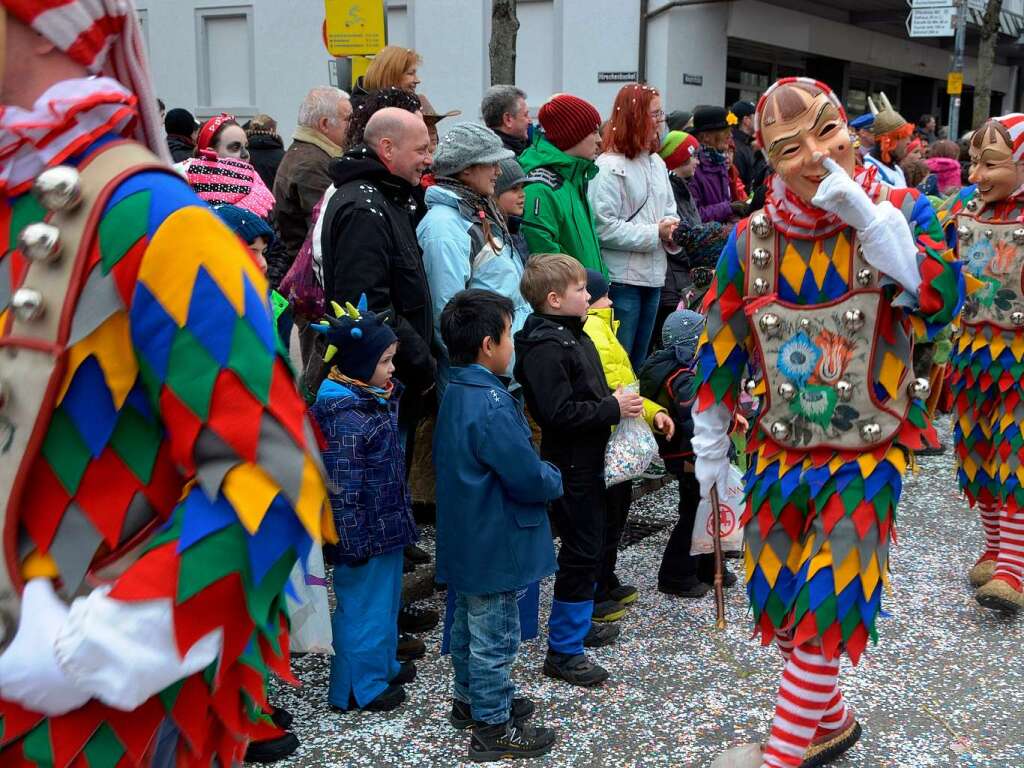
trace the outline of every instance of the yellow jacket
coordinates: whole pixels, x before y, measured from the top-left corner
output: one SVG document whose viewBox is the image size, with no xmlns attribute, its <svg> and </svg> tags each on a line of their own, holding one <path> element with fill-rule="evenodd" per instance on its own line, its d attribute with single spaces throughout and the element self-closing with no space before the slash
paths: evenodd
<svg viewBox="0 0 1024 768">
<path fill-rule="evenodd" d="M 590 309 L 583 329 L 593 342 L 599 354 L 606 379 L 609 386 L 613 391 L 620 385 L 626 387 L 638 383 L 638 378 L 632 368 L 628 354 L 615 335 L 619 323 L 613 317 L 613 308 Z M 644 398 L 644 419 L 653 428 L 655 414 L 668 411 L 648 398 Z"/>
</svg>

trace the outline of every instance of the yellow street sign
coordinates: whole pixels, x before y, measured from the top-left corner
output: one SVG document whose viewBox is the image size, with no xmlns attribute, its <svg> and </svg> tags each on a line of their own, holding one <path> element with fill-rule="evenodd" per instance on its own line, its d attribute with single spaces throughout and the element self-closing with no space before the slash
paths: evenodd
<svg viewBox="0 0 1024 768">
<path fill-rule="evenodd" d="M 325 0 L 325 38 L 329 53 L 334 56 L 374 55 L 386 45 L 384 0 Z"/>
<path fill-rule="evenodd" d="M 963 86 L 963 74 L 960 72 L 951 72 L 948 74 L 947 85 L 947 95 L 961 95 Z"/>
</svg>

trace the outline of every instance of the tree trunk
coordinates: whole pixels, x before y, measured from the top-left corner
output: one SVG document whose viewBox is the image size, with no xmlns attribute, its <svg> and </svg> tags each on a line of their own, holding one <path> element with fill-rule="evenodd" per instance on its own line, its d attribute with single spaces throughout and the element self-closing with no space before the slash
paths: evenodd
<svg viewBox="0 0 1024 768">
<path fill-rule="evenodd" d="M 973 128 L 977 128 L 989 118 L 991 99 L 991 85 L 993 68 L 1000 23 L 1000 14 L 1002 7 L 1002 0 L 987 0 L 980 38 L 978 57 L 978 80 L 975 88 L 973 118 Z"/>
<path fill-rule="evenodd" d="M 517 17 L 517 0 L 492 0 L 492 22 L 489 49 L 491 84 L 515 84 L 516 46 L 517 32 L 520 26 Z"/>
</svg>

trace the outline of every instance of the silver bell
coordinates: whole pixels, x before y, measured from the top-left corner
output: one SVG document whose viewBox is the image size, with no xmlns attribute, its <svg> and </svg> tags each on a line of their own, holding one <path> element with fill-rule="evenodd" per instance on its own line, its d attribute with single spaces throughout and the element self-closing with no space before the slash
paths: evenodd
<svg viewBox="0 0 1024 768">
<path fill-rule="evenodd" d="M 796 395 L 796 388 L 791 382 L 781 382 L 777 389 L 779 395 L 788 402 L 793 400 Z"/>
<path fill-rule="evenodd" d="M 964 205 L 969 212 L 974 213 L 978 211 L 980 207 L 980 202 L 975 198 L 973 198 Z"/>
<path fill-rule="evenodd" d="M 751 254 L 751 258 L 755 266 L 762 269 L 767 266 L 771 258 L 771 254 L 767 249 L 761 248 L 755 248 Z"/>
<path fill-rule="evenodd" d="M 971 228 L 965 225 L 960 225 L 957 229 L 958 236 L 961 240 L 968 241 L 972 238 L 972 232 Z"/>
<path fill-rule="evenodd" d="M 19 288 L 13 295 L 11 299 L 11 306 L 18 319 L 24 322 L 29 322 L 37 320 L 42 317 L 44 310 L 43 296 L 38 290 L 30 288 Z"/>
<path fill-rule="evenodd" d="M 43 222 L 38 222 L 26 226 L 18 236 L 18 246 L 21 251 L 29 260 L 46 264 L 53 264 L 59 259 L 61 250 L 60 231 L 56 226 Z"/>
<path fill-rule="evenodd" d="M 1018 310 L 1011 313 L 1010 319 L 1013 325 L 1019 327 L 1024 326 L 1024 312 Z"/>
<path fill-rule="evenodd" d="M 761 316 L 758 322 L 760 329 L 769 336 L 775 336 L 779 334 L 781 330 L 781 321 L 778 315 L 774 313 L 768 312 Z"/>
<path fill-rule="evenodd" d="M 79 173 L 74 167 L 60 165 L 45 171 L 38 176 L 33 184 L 32 191 L 34 195 L 47 210 L 53 212 L 70 210 L 76 207 L 81 201 L 81 190 Z"/>
<path fill-rule="evenodd" d="M 756 390 L 759 384 L 759 379 L 749 378 L 743 382 L 743 388 L 747 395 L 753 397 Z"/>
<path fill-rule="evenodd" d="M 764 295 L 768 292 L 769 286 L 769 282 L 761 278 L 756 278 L 753 283 L 753 287 L 754 291 L 757 295 Z"/>
<path fill-rule="evenodd" d="M 846 310 L 843 315 L 843 323 L 847 330 L 852 333 L 859 331 L 865 325 L 865 318 L 863 312 L 859 309 L 854 309 Z"/>
<path fill-rule="evenodd" d="M 776 421 L 772 423 L 770 428 L 772 437 L 778 441 L 784 441 L 789 438 L 791 431 L 790 425 L 786 422 L 782 421 Z"/>
<path fill-rule="evenodd" d="M 1024 243 L 1024 228 L 1018 228 L 1013 230 L 1012 237 L 1014 242 L 1019 245 Z"/>
<path fill-rule="evenodd" d="M 751 219 L 750 223 L 751 231 L 758 237 L 763 238 L 768 236 L 772 229 L 772 225 L 768 217 L 765 213 L 759 213 Z"/>
<path fill-rule="evenodd" d="M 908 394 L 913 398 L 923 400 L 927 399 L 931 390 L 929 379 L 922 377 L 914 379 L 908 386 Z"/>
<path fill-rule="evenodd" d="M 802 317 L 799 321 L 799 325 L 801 329 L 806 331 L 810 329 L 811 325 L 811 320 L 806 317 Z"/>
<path fill-rule="evenodd" d="M 877 441 L 881 435 L 881 428 L 879 424 L 872 422 L 861 424 L 860 429 L 860 435 L 865 442 L 872 443 Z"/>
<path fill-rule="evenodd" d="M 840 379 L 835 385 L 835 389 L 840 400 L 844 402 L 848 402 L 852 399 L 853 391 L 853 385 L 848 381 Z"/>
<path fill-rule="evenodd" d="M 860 286 L 865 287 L 869 286 L 872 282 L 873 274 L 872 270 L 865 268 L 858 271 L 856 278 L 857 281 Z"/>
<path fill-rule="evenodd" d="M 986 229 L 983 234 L 986 239 L 992 239 L 994 235 L 994 233 L 992 229 Z"/>
</svg>

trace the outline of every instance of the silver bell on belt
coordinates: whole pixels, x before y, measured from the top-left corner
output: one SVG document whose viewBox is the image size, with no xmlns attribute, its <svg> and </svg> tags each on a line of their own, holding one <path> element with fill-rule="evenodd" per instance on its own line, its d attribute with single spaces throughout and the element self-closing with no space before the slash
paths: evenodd
<svg viewBox="0 0 1024 768">
<path fill-rule="evenodd" d="M 1014 243 L 1019 245 L 1024 244 L 1024 228 L 1018 228 L 1013 230 L 1012 236 Z"/>
<path fill-rule="evenodd" d="M 869 285 L 872 281 L 873 273 L 870 269 L 865 268 L 858 271 L 856 278 L 857 281 L 860 286 L 865 287 Z"/>
<path fill-rule="evenodd" d="M 784 441 L 788 439 L 791 433 L 791 429 L 788 423 L 783 421 L 776 421 L 771 424 L 770 430 L 773 438 L 778 441 Z"/>
<path fill-rule="evenodd" d="M 760 383 L 758 379 L 753 378 L 749 378 L 744 380 L 743 384 L 743 388 L 746 393 L 753 398 L 755 391 Z"/>
<path fill-rule="evenodd" d="M 972 236 L 972 230 L 968 226 L 964 225 L 960 225 L 957 229 L 957 234 L 960 239 L 965 241 L 969 241 Z"/>
<path fill-rule="evenodd" d="M 908 386 L 908 393 L 912 398 L 924 400 L 927 399 L 931 391 L 930 383 L 928 379 L 923 377 L 919 377 L 914 379 Z"/>
<path fill-rule="evenodd" d="M 16 290 L 11 299 L 11 306 L 17 318 L 24 322 L 32 322 L 42 317 L 45 308 L 42 295 L 38 290 L 23 287 Z"/>
<path fill-rule="evenodd" d="M 865 442 L 872 443 L 877 441 L 881 435 L 881 428 L 879 424 L 872 422 L 861 424 L 860 429 L 860 435 Z"/>
<path fill-rule="evenodd" d="M 845 311 L 843 315 L 843 322 L 846 329 L 852 333 L 859 331 L 864 326 L 865 322 L 864 314 L 860 309 L 854 308 Z"/>
<path fill-rule="evenodd" d="M 33 184 L 32 193 L 47 210 L 53 212 L 70 210 L 76 207 L 81 201 L 81 192 L 79 172 L 71 166 L 61 165 L 46 170 L 38 176 Z"/>
<path fill-rule="evenodd" d="M 765 268 L 769 263 L 771 256 L 770 252 L 766 249 L 762 248 L 755 248 L 750 255 L 755 266 L 759 268 Z"/>
<path fill-rule="evenodd" d="M 792 401 L 796 395 L 796 388 L 791 382 L 781 382 L 777 389 L 779 395 L 786 401 Z"/>
<path fill-rule="evenodd" d="M 1010 316 L 1011 323 L 1015 326 L 1019 327 L 1024 326 L 1024 311 L 1018 311 L 1020 310 L 1012 312 Z"/>
<path fill-rule="evenodd" d="M 849 381 L 843 380 L 839 380 L 835 385 L 835 389 L 840 400 L 844 402 L 848 402 L 852 399 L 853 391 L 853 386 Z"/>
<path fill-rule="evenodd" d="M 56 226 L 43 222 L 36 222 L 25 227 L 18 236 L 18 249 L 31 261 L 48 264 L 54 263 L 59 259 L 61 250 L 60 231 Z"/>
<path fill-rule="evenodd" d="M 751 218 L 750 225 L 752 232 L 758 237 L 764 238 L 772 231 L 772 225 L 768 217 L 765 213 L 759 213 Z"/>
<path fill-rule="evenodd" d="M 778 315 L 774 313 L 768 312 L 761 316 L 758 322 L 760 329 L 769 336 L 777 336 L 781 331 L 781 321 Z"/>
<path fill-rule="evenodd" d="M 758 295 L 765 295 L 768 291 L 769 285 L 767 281 L 760 277 L 753 280 L 753 286 L 754 292 Z"/>
</svg>

